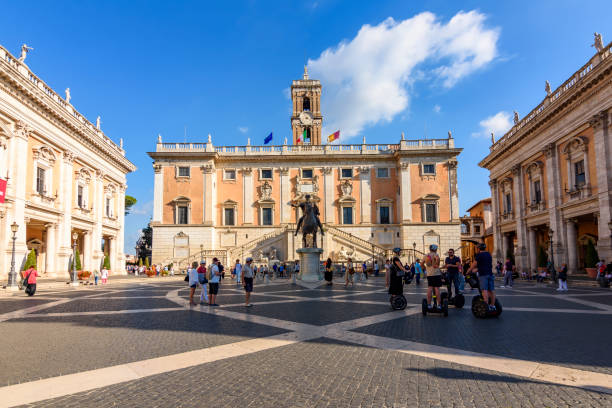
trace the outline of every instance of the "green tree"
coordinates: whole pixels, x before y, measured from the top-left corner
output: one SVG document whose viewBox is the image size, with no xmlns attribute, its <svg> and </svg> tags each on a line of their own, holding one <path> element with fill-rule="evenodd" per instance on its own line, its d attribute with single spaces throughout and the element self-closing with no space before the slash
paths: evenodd
<svg viewBox="0 0 612 408">
<path fill-rule="evenodd" d="M 593 241 L 589 239 L 586 247 L 585 264 L 586 268 L 595 268 L 599 260 L 599 257 Z"/>
<path fill-rule="evenodd" d="M 543 246 L 540 245 L 538 248 L 537 257 L 537 263 L 538 267 L 546 267 L 547 265 L 547 258 L 548 258 L 545 250 Z"/>
<path fill-rule="evenodd" d="M 110 270 L 110 261 L 108 255 L 105 255 L 104 260 L 103 267 L 106 269 Z"/>
<path fill-rule="evenodd" d="M 124 211 L 125 209 L 125 215 L 128 215 L 130 212 L 133 206 L 137 203 L 137 199 L 131 196 L 127 195 L 125 195 L 125 206 Z"/>
<path fill-rule="evenodd" d="M 36 270 L 37 266 L 36 254 L 33 248 L 29 253 L 28 255 L 25 263 L 22 270 L 26 270 L 30 268 L 30 267 L 34 267 Z"/>
<path fill-rule="evenodd" d="M 80 254 L 78 248 L 75 251 L 75 267 L 77 271 L 83 270 L 82 269 Z"/>
</svg>

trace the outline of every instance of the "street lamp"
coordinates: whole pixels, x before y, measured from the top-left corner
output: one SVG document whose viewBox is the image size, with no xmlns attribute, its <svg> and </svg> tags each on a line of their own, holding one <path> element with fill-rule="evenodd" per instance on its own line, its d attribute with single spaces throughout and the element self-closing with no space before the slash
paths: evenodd
<svg viewBox="0 0 612 408">
<path fill-rule="evenodd" d="M 12 239 L 12 251 L 11 266 L 9 274 L 8 287 L 11 290 L 18 290 L 15 267 L 15 245 L 17 237 L 16 234 L 18 230 L 19 226 L 16 222 L 11 223 Z"/>
<path fill-rule="evenodd" d="M 200 244 L 200 251 L 201 249 L 200 258 L 201 258 L 200 261 L 202 262 L 204 261 L 203 248 L 203 244 Z"/>
<path fill-rule="evenodd" d="M 413 262 L 416 262 L 416 242 L 413 242 Z"/>
<path fill-rule="evenodd" d="M 78 286 L 78 278 L 76 268 L 76 245 L 77 245 L 76 241 L 78 237 L 78 234 L 74 231 L 72 235 L 73 243 L 73 252 L 72 273 L 73 273 L 72 280 L 72 286 Z"/>
<path fill-rule="evenodd" d="M 554 231 L 551 229 L 549 229 L 548 234 L 550 245 L 550 255 L 551 271 L 550 271 L 553 282 L 556 282 L 556 270 L 554 265 L 553 242 L 553 237 Z"/>
</svg>

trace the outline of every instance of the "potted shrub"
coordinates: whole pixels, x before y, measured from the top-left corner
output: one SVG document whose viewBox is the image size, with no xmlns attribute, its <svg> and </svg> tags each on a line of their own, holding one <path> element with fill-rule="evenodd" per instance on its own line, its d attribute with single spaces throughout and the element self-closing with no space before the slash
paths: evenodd
<svg viewBox="0 0 612 408">
<path fill-rule="evenodd" d="M 538 248 L 537 257 L 537 261 L 538 271 L 539 273 L 543 272 L 547 270 L 547 265 L 548 257 L 545 250 L 543 246 L 539 246 Z"/>
<path fill-rule="evenodd" d="M 145 257 L 145 262 L 144 264 L 145 268 L 145 272 L 148 277 L 151 277 L 155 275 L 155 272 L 150 268 L 149 259 L 148 257 Z"/>
<path fill-rule="evenodd" d="M 594 244 L 592 240 L 589 239 L 587 243 L 585 258 L 585 268 L 587 273 L 589 277 L 595 279 L 597 275 L 596 265 L 599 261 L 599 257 Z"/>
<path fill-rule="evenodd" d="M 36 255 L 35 251 L 32 249 L 28 254 L 26 261 L 21 271 L 21 277 L 23 278 L 25 277 L 23 273 L 23 272 L 31 267 L 37 268 L 37 264 Z"/>
</svg>

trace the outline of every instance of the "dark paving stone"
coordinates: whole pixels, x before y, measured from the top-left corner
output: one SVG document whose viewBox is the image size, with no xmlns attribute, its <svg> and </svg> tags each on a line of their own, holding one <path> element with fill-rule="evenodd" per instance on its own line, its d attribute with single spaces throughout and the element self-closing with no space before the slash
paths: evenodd
<svg viewBox="0 0 612 408">
<path fill-rule="evenodd" d="M 22 299 L 18 299 L 10 298 L 10 300 L 0 300 L 0 314 L 8 313 L 11 312 L 31 307 L 41 305 L 56 301 L 52 299 L 41 299 L 34 297 L 26 297 Z"/>
<path fill-rule="evenodd" d="M 386 305 L 377 305 L 346 303 L 337 303 L 321 301 L 305 301 L 301 302 L 283 304 L 263 305 L 258 305 L 245 311 L 243 307 L 231 307 L 227 310 L 242 311 L 246 313 L 279 319 L 315 325 L 325 325 L 372 315 L 388 312 L 390 307 Z"/>
<path fill-rule="evenodd" d="M 186 310 L 169 312 L 61 317 L 46 317 L 11 320 L 0 324 L 0 335 L 3 345 L 0 349 L 0 359 L 2 366 L 0 373 L 0 384 L 4 385 L 50 377 L 172 354 L 245 340 L 249 338 L 275 335 L 285 332 L 280 329 L 193 311 Z"/>
<path fill-rule="evenodd" d="M 595 296 L 588 296 L 580 297 L 582 296 L 577 296 L 578 299 L 594 302 L 604 305 L 612 306 L 612 291 L 611 294 L 607 295 Z"/>
<path fill-rule="evenodd" d="M 63 304 L 45 309 L 34 313 L 35 314 L 58 313 L 78 312 L 101 311 L 112 311 L 119 310 L 140 309 L 167 308 L 179 307 L 180 306 L 166 299 L 153 298 L 149 299 L 136 298 L 134 299 L 110 299 L 98 298 L 96 299 L 79 299 Z"/>
<path fill-rule="evenodd" d="M 504 297 L 502 293 L 497 293 L 499 299 L 505 307 L 539 308 L 546 309 L 568 309 L 591 310 L 596 310 L 595 308 L 566 300 L 562 298 L 558 298 L 534 296 L 521 297 L 515 296 Z M 467 305 L 471 305 L 471 297 L 465 300 Z"/>
<path fill-rule="evenodd" d="M 460 310 L 456 309 L 450 310 L 448 319 L 438 315 L 424 317 L 420 314 L 356 329 L 359 332 L 478 352 L 547 363 L 612 374 L 612 355 L 609 351 L 609 343 L 603 339 L 612 337 L 612 328 L 610 324 L 610 316 L 561 313 L 530 313 L 505 311 L 499 319 L 475 319 L 469 306 Z"/>
<path fill-rule="evenodd" d="M 558 386 L 470 367 L 394 352 L 350 345 L 325 339 L 314 340 L 192 367 L 100 389 L 37 403 L 32 407 L 54 407 L 69 408 L 123 406 L 192 407 L 387 407 L 607 407 L 612 406 L 612 396 L 570 387 Z"/>
</svg>

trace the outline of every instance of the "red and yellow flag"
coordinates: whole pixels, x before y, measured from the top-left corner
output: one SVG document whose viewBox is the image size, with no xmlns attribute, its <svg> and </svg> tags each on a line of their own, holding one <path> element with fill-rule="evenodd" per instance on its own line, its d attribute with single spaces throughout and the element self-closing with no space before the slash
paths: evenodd
<svg viewBox="0 0 612 408">
<path fill-rule="evenodd" d="M 331 143 L 336 140 L 339 139 L 340 135 L 340 131 L 337 131 L 329 136 L 328 137 L 328 142 Z"/>
</svg>

